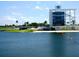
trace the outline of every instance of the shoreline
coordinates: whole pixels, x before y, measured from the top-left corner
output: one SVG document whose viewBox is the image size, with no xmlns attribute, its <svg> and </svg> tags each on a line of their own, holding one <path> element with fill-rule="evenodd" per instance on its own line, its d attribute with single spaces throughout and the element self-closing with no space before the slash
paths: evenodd
<svg viewBox="0 0 79 59">
<path fill-rule="evenodd" d="M 12 31 L 7 31 L 3 30 L 5 31 L 0 31 L 1 32 L 24 32 L 24 33 L 28 32 L 41 33 L 41 32 L 46 33 L 44 32 L 49 33 L 59 33 L 72 32 L 79 32 L 79 30 L 61 30 L 49 31 L 41 31 L 29 30 L 25 31 L 27 30 L 22 30 L 16 31 L 10 30 Z"/>
<path fill-rule="evenodd" d="M 33 31 L 36 32 L 48 32 L 59 33 L 70 32 L 79 32 L 79 30 L 59 30 L 55 31 Z"/>
</svg>

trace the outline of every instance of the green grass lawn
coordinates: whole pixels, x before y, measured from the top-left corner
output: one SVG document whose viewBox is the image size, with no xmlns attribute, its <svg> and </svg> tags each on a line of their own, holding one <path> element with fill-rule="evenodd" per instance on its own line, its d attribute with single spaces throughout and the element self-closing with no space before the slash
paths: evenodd
<svg viewBox="0 0 79 59">
<path fill-rule="evenodd" d="M 0 27 L 0 30 L 10 30 L 12 28 L 8 27 Z"/>
<path fill-rule="evenodd" d="M 9 27 L 0 27 L 0 31 L 11 32 L 33 32 L 33 30 L 29 29 L 21 30 L 17 29 L 13 29 Z"/>
<path fill-rule="evenodd" d="M 27 30 L 29 29 L 23 30 L 18 30 L 14 29 L 12 30 L 6 30 L 6 32 L 33 32 L 33 30 Z"/>
</svg>

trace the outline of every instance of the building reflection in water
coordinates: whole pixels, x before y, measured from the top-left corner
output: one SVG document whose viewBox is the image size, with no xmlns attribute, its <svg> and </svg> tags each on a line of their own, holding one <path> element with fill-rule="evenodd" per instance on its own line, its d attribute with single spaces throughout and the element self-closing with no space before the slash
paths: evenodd
<svg viewBox="0 0 79 59">
<path fill-rule="evenodd" d="M 63 57 L 65 52 L 65 50 L 64 47 L 65 49 L 64 42 L 65 39 L 64 34 L 66 33 L 50 33 L 50 37 L 51 47 L 51 56 L 58 57 Z"/>
</svg>

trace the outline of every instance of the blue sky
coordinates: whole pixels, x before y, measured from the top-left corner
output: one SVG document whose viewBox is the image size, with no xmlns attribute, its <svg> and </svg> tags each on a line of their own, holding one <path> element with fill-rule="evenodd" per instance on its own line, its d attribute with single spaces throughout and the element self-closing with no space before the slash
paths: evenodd
<svg viewBox="0 0 79 59">
<path fill-rule="evenodd" d="M 32 23 L 30 22 L 39 22 L 37 23 L 41 22 L 45 22 L 43 21 L 47 20 L 49 24 L 49 9 L 51 9 L 55 8 L 56 5 L 61 5 L 62 8 L 67 8 L 71 9 L 69 8 L 77 9 L 76 14 L 77 15 L 76 18 L 76 22 L 79 23 L 79 19 L 78 21 L 79 17 L 79 10 L 78 12 L 79 8 L 79 1 L 67 1 L 69 2 L 65 1 L 60 2 L 56 1 L 0 1 L 0 25 L 11 24 L 16 24 L 16 20 L 20 21 L 19 22 L 19 24 L 23 24 L 23 23 L 28 21 L 28 22 Z"/>
</svg>

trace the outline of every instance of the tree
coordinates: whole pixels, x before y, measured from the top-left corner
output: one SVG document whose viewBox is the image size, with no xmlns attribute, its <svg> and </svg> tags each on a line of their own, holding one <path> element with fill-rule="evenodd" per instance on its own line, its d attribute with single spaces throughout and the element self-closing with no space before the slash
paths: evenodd
<svg viewBox="0 0 79 59">
<path fill-rule="evenodd" d="M 18 20 L 16 20 L 16 23 L 18 23 Z"/>
<path fill-rule="evenodd" d="M 15 26 L 15 24 L 12 24 L 12 26 Z"/>
<path fill-rule="evenodd" d="M 44 21 L 44 25 L 48 24 L 47 23 L 47 21 Z"/>
<path fill-rule="evenodd" d="M 67 22 L 67 24 L 68 26 L 70 22 Z"/>
<path fill-rule="evenodd" d="M 23 26 L 28 26 L 29 24 L 29 22 L 24 22 Z"/>
<path fill-rule="evenodd" d="M 36 27 L 39 25 L 36 23 L 31 23 L 31 26 Z"/>
<path fill-rule="evenodd" d="M 74 25 L 75 24 L 75 20 L 72 20 L 72 24 Z"/>
<path fill-rule="evenodd" d="M 38 23 L 38 26 L 44 26 L 44 23 Z"/>
<path fill-rule="evenodd" d="M 30 22 L 26 22 L 27 26 L 29 23 Z"/>
<path fill-rule="evenodd" d="M 16 26 L 18 26 L 18 20 L 16 20 Z"/>
<path fill-rule="evenodd" d="M 49 24 L 47 24 L 47 21 L 44 21 L 43 25 L 45 26 L 49 26 Z"/>
</svg>

